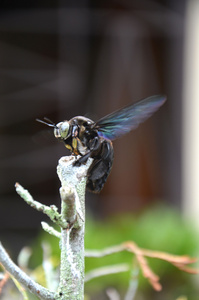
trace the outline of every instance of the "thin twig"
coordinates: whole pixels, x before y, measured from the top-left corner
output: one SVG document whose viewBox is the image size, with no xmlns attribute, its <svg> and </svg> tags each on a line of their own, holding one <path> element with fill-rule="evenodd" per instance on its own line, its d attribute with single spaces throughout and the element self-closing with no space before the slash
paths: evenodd
<svg viewBox="0 0 199 300">
<path fill-rule="evenodd" d="M 12 279 L 15 285 L 22 296 L 23 298 L 23 300 L 28 300 L 28 296 L 27 291 L 19 282 L 20 281 L 17 281 L 15 277 L 11 275 L 11 279 Z"/>
<path fill-rule="evenodd" d="M 126 250 L 126 246 L 124 244 L 120 244 L 120 245 L 113 246 L 100 250 L 85 250 L 85 257 L 95 257 L 97 258 L 102 257 L 116 253 L 121 252 Z"/>
<path fill-rule="evenodd" d="M 112 265 L 99 268 L 92 270 L 85 274 L 85 282 L 87 282 L 93 279 L 101 276 L 113 274 L 117 273 L 126 272 L 130 270 L 129 264 L 119 264 L 115 265 Z"/>
<path fill-rule="evenodd" d="M 58 208 L 54 205 L 48 206 L 44 205 L 39 202 L 34 200 L 30 193 L 25 189 L 18 183 L 15 184 L 16 191 L 24 200 L 25 202 L 35 209 L 47 215 L 52 221 L 58 225 L 63 228 L 67 228 L 68 227 L 68 223 L 62 218 L 61 214 L 58 213 Z"/>
<path fill-rule="evenodd" d="M 50 300 L 54 300 L 55 298 L 55 293 L 52 292 L 37 283 L 33 280 L 24 272 L 11 260 L 6 251 L 0 241 L 0 262 L 7 271 L 20 283 L 32 293 L 34 294 L 41 299 Z"/>
<path fill-rule="evenodd" d="M 133 300 L 135 297 L 138 286 L 138 280 L 139 270 L 140 270 L 136 257 L 133 261 L 133 263 L 131 273 L 131 277 L 129 282 L 129 286 L 126 294 L 124 300 Z"/>
<path fill-rule="evenodd" d="M 21 269 L 26 270 L 28 269 L 29 260 L 32 254 L 32 251 L 30 247 L 23 247 L 20 252 L 17 258 L 18 265 Z"/>
<path fill-rule="evenodd" d="M 43 229 L 48 233 L 60 239 L 61 238 L 61 234 L 60 232 L 56 230 L 51 226 L 47 223 L 43 221 L 41 223 Z"/>
<path fill-rule="evenodd" d="M 108 288 L 106 291 L 106 293 L 110 300 L 120 300 L 120 296 L 116 289 L 112 288 Z"/>
<path fill-rule="evenodd" d="M 52 254 L 50 245 L 46 242 L 42 242 L 43 256 L 42 264 L 45 276 L 46 283 L 46 287 L 52 291 L 56 291 L 58 287 L 59 282 L 58 281 L 58 277 L 52 263 L 51 259 L 50 259 Z"/>
<path fill-rule="evenodd" d="M 176 267 L 185 272 L 194 274 L 198 274 L 198 270 L 185 265 L 196 262 L 196 258 L 191 258 L 187 256 L 180 256 L 172 255 L 167 253 L 149 250 L 140 248 L 132 241 L 128 241 L 118 245 L 114 246 L 100 250 L 88 250 L 84 253 L 86 257 L 101 257 L 115 253 L 123 251 L 128 251 L 135 254 L 138 264 L 142 271 L 144 277 L 148 279 L 150 283 L 156 291 L 159 291 L 163 288 L 159 282 L 159 278 L 151 269 L 148 264 L 146 257 L 150 257 L 164 260 L 172 264 Z"/>
</svg>

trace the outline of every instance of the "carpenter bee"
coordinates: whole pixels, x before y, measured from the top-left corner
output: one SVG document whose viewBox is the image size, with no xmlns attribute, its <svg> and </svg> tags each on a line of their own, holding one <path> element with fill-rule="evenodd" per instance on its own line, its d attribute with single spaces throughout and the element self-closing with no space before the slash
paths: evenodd
<svg viewBox="0 0 199 300">
<path fill-rule="evenodd" d="M 88 171 L 87 180 L 87 188 L 93 192 L 100 192 L 104 185 L 110 172 L 113 163 L 114 153 L 112 143 L 113 140 L 120 137 L 125 134 L 134 129 L 152 115 L 166 100 L 166 96 L 156 95 L 147 98 L 136 103 L 131 104 L 106 116 L 95 122 L 88 118 L 81 116 L 77 116 L 67 121 L 59 122 L 57 125 L 45 117 L 44 121 L 37 119 L 40 122 L 54 128 L 54 134 L 56 138 L 64 143 L 67 149 L 68 149 L 76 156 L 81 156 L 74 163 L 75 167 L 85 163 L 89 157 L 93 158 L 93 161 Z"/>
</svg>

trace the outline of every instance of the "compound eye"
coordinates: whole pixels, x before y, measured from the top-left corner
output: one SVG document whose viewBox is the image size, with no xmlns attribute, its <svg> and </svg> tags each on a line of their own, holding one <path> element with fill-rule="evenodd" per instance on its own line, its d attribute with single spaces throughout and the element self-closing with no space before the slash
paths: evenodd
<svg viewBox="0 0 199 300">
<path fill-rule="evenodd" d="M 61 122 L 57 124 L 54 130 L 54 134 L 56 138 L 60 138 L 63 139 L 67 138 L 69 131 L 69 123 L 66 121 L 62 122 Z"/>
<path fill-rule="evenodd" d="M 60 129 L 60 133 L 62 138 L 66 138 L 68 136 L 69 128 L 69 124 L 66 120 L 65 122 L 63 122 Z"/>
</svg>

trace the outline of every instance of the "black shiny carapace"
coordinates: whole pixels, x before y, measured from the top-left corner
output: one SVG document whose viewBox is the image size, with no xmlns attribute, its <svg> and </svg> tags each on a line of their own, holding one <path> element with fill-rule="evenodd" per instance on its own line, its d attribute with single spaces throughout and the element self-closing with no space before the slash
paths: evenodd
<svg viewBox="0 0 199 300">
<path fill-rule="evenodd" d="M 88 171 L 87 182 L 87 188 L 93 192 L 100 192 L 104 185 L 110 172 L 112 166 L 114 154 L 112 143 L 111 141 L 122 136 L 123 135 L 134 129 L 152 115 L 166 100 L 166 96 L 156 95 L 157 96 L 152 96 L 133 104 L 131 104 L 106 116 L 95 122 L 83 116 L 78 116 L 73 118 L 68 121 L 64 121 L 57 124 L 52 123 L 49 119 L 45 118 L 45 121 L 37 119 L 40 122 L 54 128 L 54 134 L 57 139 L 61 140 L 70 151 L 75 155 L 80 157 L 75 161 L 74 165 L 78 166 L 86 162 L 89 157 L 93 158 L 93 161 Z"/>
</svg>

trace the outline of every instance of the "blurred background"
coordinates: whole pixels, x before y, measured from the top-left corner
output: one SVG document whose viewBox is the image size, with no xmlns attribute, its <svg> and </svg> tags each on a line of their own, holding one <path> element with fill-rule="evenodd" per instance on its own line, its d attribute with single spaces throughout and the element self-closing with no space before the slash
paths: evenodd
<svg viewBox="0 0 199 300">
<path fill-rule="evenodd" d="M 98 220 L 107 220 L 120 214 L 130 213 L 137 215 L 158 203 L 172 208 L 190 219 L 197 227 L 199 210 L 197 201 L 198 191 L 197 175 L 198 153 L 197 137 L 198 129 L 197 119 L 198 107 L 197 90 L 198 42 L 197 21 L 199 17 L 198 1 L 144 0 L 102 0 L 90 1 L 86 0 L 66 1 L 8 1 L 0 2 L 0 132 L 1 136 L 0 161 L 0 232 L 2 241 L 10 250 L 13 256 L 25 245 L 31 243 L 40 231 L 40 221 L 45 220 L 45 216 L 27 206 L 15 192 L 14 185 L 16 181 L 29 190 L 35 199 L 45 204 L 55 204 L 59 206 L 59 189 L 60 183 L 56 174 L 56 168 L 59 157 L 69 154 L 64 146 L 55 139 L 51 129 L 35 121 L 36 118 L 48 117 L 55 123 L 80 115 L 96 120 L 113 111 L 133 102 L 155 94 L 167 94 L 167 101 L 162 108 L 136 130 L 114 142 L 115 157 L 112 171 L 102 192 L 98 195 L 87 193 L 86 204 L 89 215 Z"/>
</svg>

